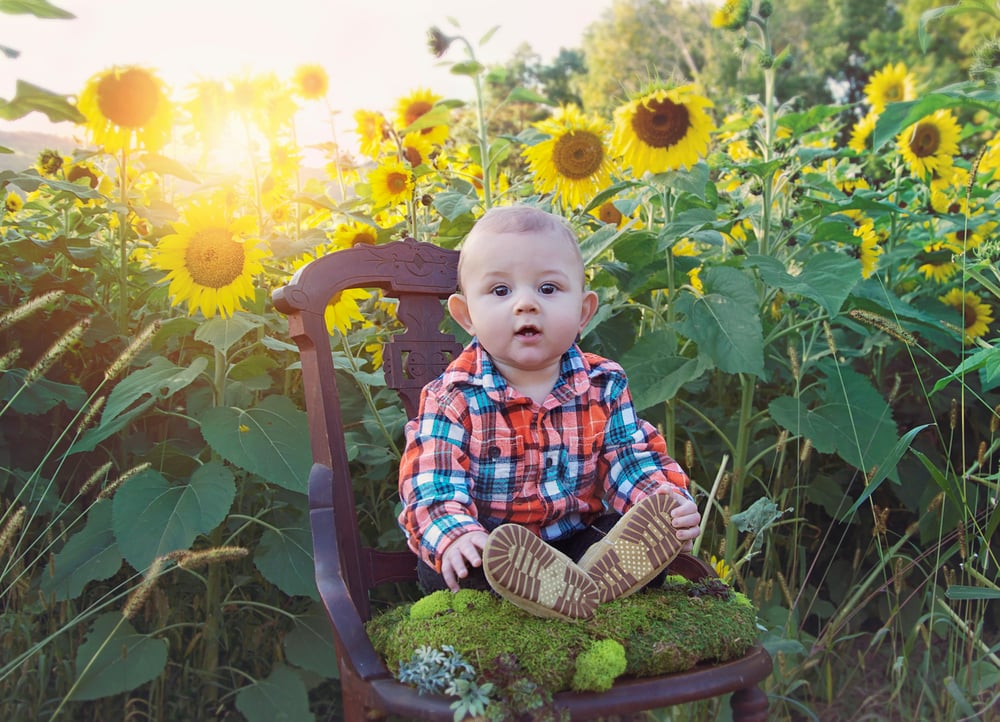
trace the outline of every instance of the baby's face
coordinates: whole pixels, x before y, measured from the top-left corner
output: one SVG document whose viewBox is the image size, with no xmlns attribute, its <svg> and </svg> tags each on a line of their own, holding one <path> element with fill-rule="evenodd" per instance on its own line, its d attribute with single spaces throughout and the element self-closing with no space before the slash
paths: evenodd
<svg viewBox="0 0 1000 722">
<path fill-rule="evenodd" d="M 530 372 L 550 369 L 570 347 L 596 310 L 597 296 L 584 288 L 584 270 L 579 254 L 569 239 L 544 233 L 510 233 L 478 237 L 464 248 L 461 276 L 462 294 L 452 297 L 449 307 L 457 321 L 471 334 L 475 335 L 502 371 Z"/>
</svg>

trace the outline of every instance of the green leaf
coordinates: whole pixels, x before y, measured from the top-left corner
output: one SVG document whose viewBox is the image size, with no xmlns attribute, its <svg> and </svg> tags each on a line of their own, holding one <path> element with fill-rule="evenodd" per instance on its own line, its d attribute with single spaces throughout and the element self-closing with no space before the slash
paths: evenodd
<svg viewBox="0 0 1000 722">
<path fill-rule="evenodd" d="M 229 318 L 213 318 L 200 325 L 195 332 L 195 339 L 207 343 L 223 354 L 244 336 L 261 325 L 260 323 L 247 314 L 239 314 Z"/>
<path fill-rule="evenodd" d="M 208 361 L 203 357 L 195 358 L 186 368 L 177 366 L 164 357 L 154 357 L 146 367 L 133 372 L 116 385 L 109 395 L 102 417 L 102 423 L 119 415 L 136 401 L 147 395 L 161 399 L 167 398 L 190 385 L 207 367 Z"/>
<path fill-rule="evenodd" d="M 1000 381 L 1000 346 L 983 349 L 978 349 L 968 356 L 951 373 L 937 381 L 931 392 L 933 394 L 945 388 L 951 381 L 960 380 L 966 375 L 979 369 L 983 386 L 988 389 Z"/>
<path fill-rule="evenodd" d="M 198 178 L 182 163 L 161 154 L 155 153 L 145 153 L 136 159 L 142 166 L 144 170 L 161 175 L 172 175 L 180 179 L 194 183 L 200 182 Z"/>
<path fill-rule="evenodd" d="M 86 639 L 78 649 L 75 662 L 77 677 L 69 699 L 80 701 L 97 699 L 130 691 L 162 674 L 166 666 L 168 645 L 166 641 L 138 633 L 129 621 L 116 612 L 109 612 L 98 617 L 88 631 Z"/>
<path fill-rule="evenodd" d="M 454 221 L 460 217 L 471 212 L 478 206 L 479 202 L 475 196 L 455 191 L 445 191 L 435 195 L 433 200 L 432 205 L 441 215 L 449 221 Z"/>
<path fill-rule="evenodd" d="M 674 335 L 672 331 L 664 330 L 642 336 L 630 350 L 621 356 L 620 361 L 627 374 L 635 408 L 640 411 L 673 398 L 681 387 L 700 376 L 704 371 L 707 364 L 703 359 L 692 359 L 666 354 L 663 349 L 668 348 Z"/>
<path fill-rule="evenodd" d="M 306 686 L 301 676 L 286 665 L 276 664 L 268 678 L 253 683 L 240 689 L 236 694 L 236 707 L 246 718 L 248 722 L 315 722 L 315 717 L 309 709 L 309 700 Z"/>
<path fill-rule="evenodd" d="M 40 18 L 63 19 L 72 19 L 77 16 L 53 5 L 46 0 L 0 0 L 0 13 L 13 14 L 30 14 Z"/>
<path fill-rule="evenodd" d="M 46 597 L 58 602 L 73 599 L 80 595 L 88 582 L 108 579 L 122 567 L 122 556 L 115 540 L 112 528 L 112 501 L 99 500 L 90 507 L 85 525 L 82 529 L 71 536 L 61 550 L 55 554 L 40 582 L 40 590 Z"/>
<path fill-rule="evenodd" d="M 455 63 L 450 70 L 451 73 L 457 75 L 476 76 L 484 71 L 485 67 L 481 64 L 475 61 L 464 61 Z"/>
<path fill-rule="evenodd" d="M 318 600 L 312 551 L 312 537 L 308 522 L 304 515 L 299 515 L 295 520 L 290 519 L 284 522 L 285 526 L 276 525 L 262 534 L 254 556 L 254 564 L 263 576 L 287 594 L 306 596 Z"/>
<path fill-rule="evenodd" d="M 187 484 L 171 484 L 159 472 L 148 470 L 128 480 L 115 494 L 112 519 L 115 536 L 126 560 L 137 570 L 145 570 L 156 557 L 178 549 L 188 549 L 198 536 L 210 532 L 224 520 L 234 500 L 236 491 L 233 473 L 220 462 L 212 461 L 196 469 Z"/>
<path fill-rule="evenodd" d="M 941 109 L 954 108 L 964 108 L 969 109 L 982 108 L 996 115 L 1000 94 L 994 89 L 971 82 L 953 84 L 924 95 L 916 100 L 889 104 L 879 116 L 872 134 L 874 151 L 877 151 L 901 132 L 923 118 Z"/>
<path fill-rule="evenodd" d="M 283 646 L 288 661 L 301 668 L 314 672 L 327 679 L 335 679 L 339 677 L 338 660 L 330 621 L 323 607 L 314 603 L 307 612 L 294 618 L 294 628 L 283 638 Z"/>
<path fill-rule="evenodd" d="M 866 488 L 850 508 L 842 515 L 841 520 L 849 520 L 866 499 L 870 497 L 887 477 L 891 471 L 895 470 L 902 456 L 911 445 L 914 437 L 921 431 L 933 424 L 924 424 L 912 429 L 897 441 L 886 457 L 876 464 L 876 472 L 867 482 Z"/>
<path fill-rule="evenodd" d="M 832 318 L 838 313 L 857 282 L 861 280 L 861 266 L 859 261 L 844 254 L 825 252 L 810 257 L 796 276 L 788 274 L 782 262 L 770 256 L 753 256 L 748 259 L 749 265 L 757 269 L 765 283 L 773 287 L 779 288 L 787 294 L 795 295 L 810 299 L 824 308 Z"/>
<path fill-rule="evenodd" d="M 202 435 L 210 446 L 226 460 L 263 478 L 270 483 L 301 493 L 305 492 L 312 457 L 306 415 L 295 407 L 291 400 L 281 395 L 266 396 L 255 408 L 247 410 L 230 407 L 211 408 L 202 414 L 200 419 Z"/>
<path fill-rule="evenodd" d="M 32 192 L 43 186 L 59 191 L 64 191 L 82 200 L 107 200 L 101 193 L 91 188 L 85 182 L 77 183 L 41 177 L 35 170 L 29 170 L 22 173 L 15 173 L 11 171 L 0 172 L 0 183 L 7 182 L 16 186 L 28 192 Z"/>
<path fill-rule="evenodd" d="M 78 386 L 51 381 L 43 377 L 35 380 L 27 387 L 21 390 L 28 371 L 24 369 L 11 369 L 0 374 L 0 401 L 5 402 L 13 400 L 9 410 L 17 413 L 30 415 L 46 413 L 62 402 L 71 410 L 80 409 L 87 399 L 87 393 Z"/>
<path fill-rule="evenodd" d="M 709 357 L 716 367 L 726 373 L 746 373 L 762 376 L 764 371 L 763 334 L 760 317 L 757 311 L 758 299 L 752 283 L 742 271 L 729 267 L 708 268 L 702 277 L 705 293 L 701 297 L 685 292 L 674 304 L 684 317 L 678 325 L 678 331 L 697 344 L 699 352 Z"/>
<path fill-rule="evenodd" d="M 948 599 L 957 600 L 1000 600 L 1000 590 L 977 587 L 953 585 L 946 588 L 945 595 Z"/>
<path fill-rule="evenodd" d="M 515 102 L 536 103 L 548 105 L 552 105 L 552 101 L 536 92 L 522 87 L 516 87 L 508 95 L 505 102 L 513 103 Z"/>
<path fill-rule="evenodd" d="M 802 398 L 780 397 L 769 403 L 769 411 L 776 422 L 794 434 L 810 440 L 819 453 L 836 453 L 846 462 L 863 473 L 868 473 L 877 463 L 890 460 L 898 438 L 890 407 L 865 377 L 849 368 L 839 366 L 830 359 L 824 359 L 817 366 L 826 381 L 818 389 L 820 395 L 814 404 L 808 405 Z M 891 469 L 885 470 L 892 482 L 898 483 L 897 467 L 893 465 Z"/>
<path fill-rule="evenodd" d="M 22 80 L 18 80 L 16 86 L 15 97 L 9 101 L 0 98 L 0 118 L 8 120 L 15 120 L 35 111 L 45 114 L 51 122 L 58 122 L 67 121 L 79 124 L 84 123 L 86 119 L 75 106 L 68 102 L 66 96 L 52 92 Z"/>
</svg>

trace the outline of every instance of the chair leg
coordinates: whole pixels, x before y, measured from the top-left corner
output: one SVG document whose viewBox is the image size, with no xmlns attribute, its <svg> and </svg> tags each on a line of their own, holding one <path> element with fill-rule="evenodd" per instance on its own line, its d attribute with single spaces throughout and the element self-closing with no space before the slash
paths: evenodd
<svg viewBox="0 0 1000 722">
<path fill-rule="evenodd" d="M 736 691 L 731 697 L 730 703 L 733 722 L 766 722 L 768 715 L 768 699 L 765 693 L 755 686 Z"/>
</svg>

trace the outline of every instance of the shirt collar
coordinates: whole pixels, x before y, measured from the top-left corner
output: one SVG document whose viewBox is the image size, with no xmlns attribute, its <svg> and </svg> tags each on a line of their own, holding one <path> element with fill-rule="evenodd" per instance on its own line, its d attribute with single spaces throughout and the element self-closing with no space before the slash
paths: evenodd
<svg viewBox="0 0 1000 722">
<path fill-rule="evenodd" d="M 489 355 L 479 343 L 476 337 L 455 360 L 444 373 L 443 381 L 446 386 L 468 385 L 481 386 L 492 399 L 499 401 L 510 401 L 513 397 L 513 393 L 506 381 L 496 369 Z M 590 387 L 590 376 L 601 370 L 593 368 L 577 344 L 573 344 L 562 356 L 559 377 L 545 406 L 558 405 L 587 392 Z M 556 404 L 551 403 L 554 398 Z"/>
</svg>

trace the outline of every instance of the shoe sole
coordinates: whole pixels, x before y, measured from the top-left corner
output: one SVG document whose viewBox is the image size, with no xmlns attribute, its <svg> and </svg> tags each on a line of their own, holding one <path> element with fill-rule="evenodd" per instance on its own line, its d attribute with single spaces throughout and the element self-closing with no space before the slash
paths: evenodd
<svg viewBox="0 0 1000 722">
<path fill-rule="evenodd" d="M 589 548 L 578 564 L 596 582 L 601 603 L 628 596 L 646 585 L 678 555 L 682 547 L 671 521 L 670 511 L 679 502 L 672 493 L 650 495 L 633 506 L 615 525 L 604 538 Z"/>
<path fill-rule="evenodd" d="M 599 593 L 596 583 L 568 557 L 546 543 L 526 528 L 516 524 L 503 524 L 490 533 L 483 554 L 483 569 L 486 577 L 495 591 L 510 602 L 536 616 L 563 619 L 589 619 L 598 605 Z"/>
</svg>

